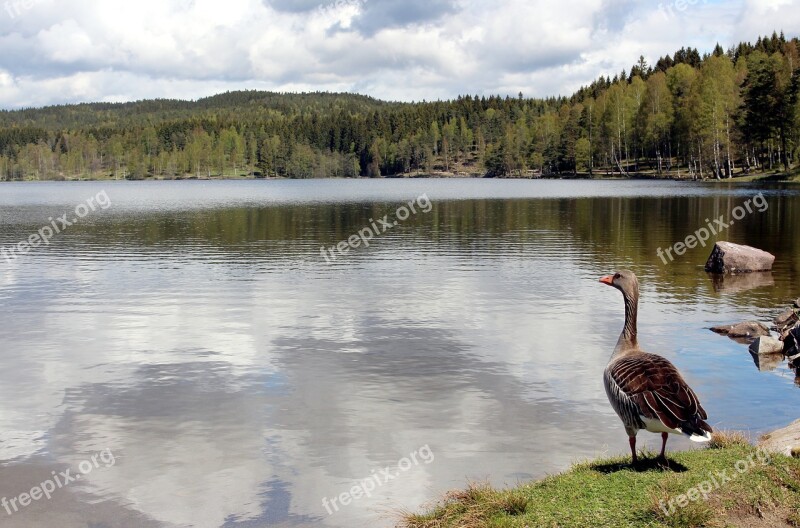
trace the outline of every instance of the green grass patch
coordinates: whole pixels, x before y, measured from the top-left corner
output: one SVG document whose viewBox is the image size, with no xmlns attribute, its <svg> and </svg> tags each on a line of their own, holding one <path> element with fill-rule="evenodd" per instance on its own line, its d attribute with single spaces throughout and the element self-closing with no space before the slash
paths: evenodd
<svg viewBox="0 0 800 528">
<path fill-rule="evenodd" d="M 769 455 L 769 462 L 765 464 L 765 454 L 748 444 L 744 437 L 722 437 L 706 449 L 670 454 L 668 465 L 661 465 L 651 453 L 636 467 L 631 467 L 630 458 L 615 458 L 576 465 L 568 472 L 512 489 L 498 490 L 484 484 L 472 484 L 465 490 L 450 493 L 427 513 L 404 515 L 399 525 L 404 528 L 551 527 L 639 527 L 762 526 L 767 527 L 800 526 L 800 460 L 778 455 Z"/>
</svg>

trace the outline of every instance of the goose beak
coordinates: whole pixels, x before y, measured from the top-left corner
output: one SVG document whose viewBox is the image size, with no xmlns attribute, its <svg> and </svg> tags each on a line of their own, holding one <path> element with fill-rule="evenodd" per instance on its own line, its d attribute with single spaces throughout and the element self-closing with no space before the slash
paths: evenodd
<svg viewBox="0 0 800 528">
<path fill-rule="evenodd" d="M 600 282 L 607 285 L 612 286 L 613 284 L 614 277 L 613 275 L 609 275 L 609 276 L 602 277 L 599 281 Z"/>
</svg>

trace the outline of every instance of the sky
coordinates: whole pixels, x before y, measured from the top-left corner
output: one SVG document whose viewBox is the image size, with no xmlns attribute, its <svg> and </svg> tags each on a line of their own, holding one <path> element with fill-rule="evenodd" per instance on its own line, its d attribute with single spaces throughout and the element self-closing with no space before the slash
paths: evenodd
<svg viewBox="0 0 800 528">
<path fill-rule="evenodd" d="M 654 1 L 608 0 L 217 0 L 0 0 L 0 108 L 8 109 L 80 102 L 118 102 L 157 98 L 195 99 L 231 90 L 254 89 L 287 92 L 317 91 L 354 92 L 392 101 L 444 100 L 466 94 L 543 96 L 568 95 L 602 75 L 612 75 L 632 66 L 642 54 L 650 63 L 687 45 L 710 52 L 718 41 L 725 47 L 782 29 L 788 37 L 800 35 L 800 0 L 690 0 Z"/>
</svg>

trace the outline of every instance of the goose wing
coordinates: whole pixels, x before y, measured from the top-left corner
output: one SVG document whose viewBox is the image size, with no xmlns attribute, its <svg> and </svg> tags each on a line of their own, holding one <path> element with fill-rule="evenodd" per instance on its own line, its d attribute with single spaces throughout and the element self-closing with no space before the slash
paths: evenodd
<svg viewBox="0 0 800 528">
<path fill-rule="evenodd" d="M 713 431 L 706 422 L 707 414 L 693 390 L 687 384 L 675 366 L 665 358 L 652 354 L 641 353 L 621 358 L 613 362 L 608 372 L 618 386 L 620 391 L 636 404 L 642 415 L 650 419 L 657 419 L 668 428 L 680 430 L 690 436 L 696 435 L 706 437 Z"/>
</svg>

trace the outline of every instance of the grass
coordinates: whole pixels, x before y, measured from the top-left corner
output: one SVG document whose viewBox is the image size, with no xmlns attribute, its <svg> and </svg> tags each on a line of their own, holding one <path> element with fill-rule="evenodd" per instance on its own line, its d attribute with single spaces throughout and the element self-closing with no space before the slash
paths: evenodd
<svg viewBox="0 0 800 528">
<path fill-rule="evenodd" d="M 467 489 L 449 493 L 427 513 L 405 514 L 398 525 L 403 528 L 611 527 L 725 527 L 729 526 L 766 527 L 800 527 L 800 460 L 773 454 L 769 463 L 763 465 L 764 456 L 740 434 L 723 433 L 717 436 L 707 449 L 669 454 L 667 466 L 659 462 L 654 455 L 648 453 L 636 468 L 630 466 L 630 458 L 617 458 L 578 464 L 566 473 L 506 490 L 494 489 L 487 484 L 470 484 Z M 707 495 L 709 499 L 688 500 L 687 494 L 699 486 L 716 488 Z M 718 487 L 712 485 L 711 476 L 724 471 L 734 478 Z M 741 474 L 735 469 L 738 461 L 755 461 Z M 679 508 L 677 501 L 682 497 L 689 504 Z M 670 514 L 670 500 L 674 505 Z"/>
</svg>

